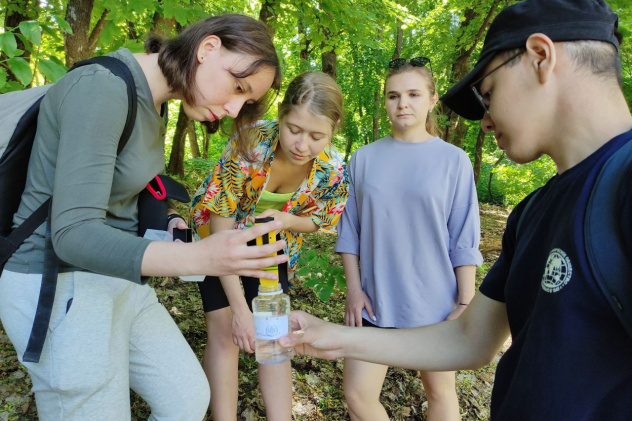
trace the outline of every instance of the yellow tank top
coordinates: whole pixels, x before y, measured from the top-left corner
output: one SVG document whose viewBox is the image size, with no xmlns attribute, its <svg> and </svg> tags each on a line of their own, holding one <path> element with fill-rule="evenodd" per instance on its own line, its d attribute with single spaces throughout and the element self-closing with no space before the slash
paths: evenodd
<svg viewBox="0 0 632 421">
<path fill-rule="evenodd" d="M 282 211 L 285 205 L 293 196 L 294 192 L 288 193 L 274 193 L 263 190 L 254 212 L 254 216 L 256 216 L 268 209 L 276 209 Z"/>
</svg>

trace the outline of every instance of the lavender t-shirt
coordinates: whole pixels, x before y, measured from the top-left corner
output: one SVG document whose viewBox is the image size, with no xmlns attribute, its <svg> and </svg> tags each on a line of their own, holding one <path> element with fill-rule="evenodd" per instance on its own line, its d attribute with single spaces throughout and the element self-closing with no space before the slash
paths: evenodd
<svg viewBox="0 0 632 421">
<path fill-rule="evenodd" d="M 478 249 L 480 234 L 479 210 L 471 162 L 464 151 L 438 138 L 419 143 L 402 142 L 389 136 L 361 148 L 353 155 L 348 166 L 351 181 L 348 201 L 338 225 L 338 239 L 335 252 L 359 255 L 362 288 L 370 298 L 377 320 L 371 322 L 382 327 L 416 327 L 443 321 L 456 306 L 457 286 L 454 268 L 463 265 L 482 265 L 482 257 Z M 370 320 L 364 310 L 363 317 Z"/>
</svg>

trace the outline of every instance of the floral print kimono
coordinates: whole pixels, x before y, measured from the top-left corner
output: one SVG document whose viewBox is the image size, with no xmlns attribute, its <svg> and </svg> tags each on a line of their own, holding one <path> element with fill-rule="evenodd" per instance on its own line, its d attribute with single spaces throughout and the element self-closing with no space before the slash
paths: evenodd
<svg viewBox="0 0 632 421">
<path fill-rule="evenodd" d="M 277 121 L 259 121 L 253 127 L 253 162 L 249 162 L 233 153 L 233 141 L 227 145 L 213 172 L 209 174 L 195 193 L 190 207 L 192 228 L 198 237 L 206 237 L 209 233 L 209 222 L 211 213 L 226 217 L 235 217 L 235 229 L 243 229 L 249 216 L 253 215 L 258 202 L 267 183 L 279 136 L 279 125 Z M 312 220 L 319 228 L 334 229 L 347 201 L 349 177 L 342 156 L 333 145 L 329 145 L 315 158 L 309 176 L 301 184 L 281 211 L 298 216 L 310 216 Z M 302 234 L 283 230 L 280 234 L 287 243 L 286 253 L 289 257 L 289 270 L 291 274 L 296 268 L 302 243 Z"/>
</svg>

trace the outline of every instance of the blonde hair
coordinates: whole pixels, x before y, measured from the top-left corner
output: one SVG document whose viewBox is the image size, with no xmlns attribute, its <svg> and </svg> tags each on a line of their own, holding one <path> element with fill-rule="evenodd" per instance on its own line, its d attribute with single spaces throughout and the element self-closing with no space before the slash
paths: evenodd
<svg viewBox="0 0 632 421">
<path fill-rule="evenodd" d="M 405 64 L 397 68 L 389 70 L 385 78 L 384 87 L 384 91 L 386 88 L 386 83 L 390 77 L 407 72 L 411 72 L 413 71 L 418 73 L 425 79 L 427 88 L 431 97 L 436 94 L 436 86 L 431 70 L 424 66 L 412 66 L 408 61 Z M 431 136 L 439 136 L 439 129 L 433 109 L 428 112 L 425 124 L 426 130 Z"/>
<path fill-rule="evenodd" d="M 282 102 L 279 106 L 279 120 L 293 110 L 299 107 L 304 106 L 308 107 L 313 114 L 327 118 L 331 123 L 333 133 L 340 124 L 341 124 L 344 112 L 343 105 L 343 96 L 340 88 L 334 79 L 330 76 L 322 72 L 306 72 L 294 78 L 289 84 Z"/>
</svg>

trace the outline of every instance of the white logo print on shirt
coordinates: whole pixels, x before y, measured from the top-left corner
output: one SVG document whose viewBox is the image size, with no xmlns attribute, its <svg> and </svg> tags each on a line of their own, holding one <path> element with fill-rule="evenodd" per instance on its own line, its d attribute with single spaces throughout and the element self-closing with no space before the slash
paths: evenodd
<svg viewBox="0 0 632 421">
<path fill-rule="evenodd" d="M 572 273 L 572 267 L 570 259 L 564 251 L 558 248 L 555 248 L 550 252 L 545 269 L 541 284 L 543 290 L 550 293 L 555 293 L 562 289 L 570 280 Z"/>
</svg>

